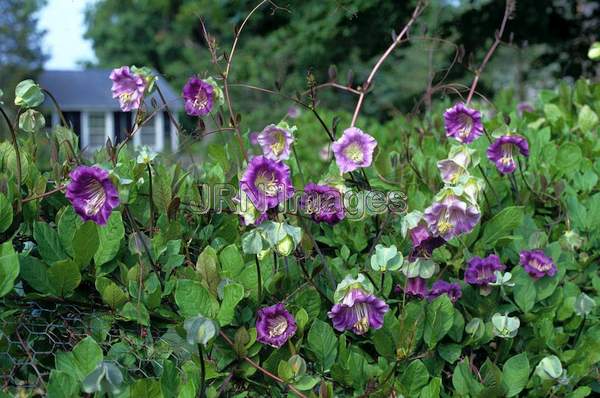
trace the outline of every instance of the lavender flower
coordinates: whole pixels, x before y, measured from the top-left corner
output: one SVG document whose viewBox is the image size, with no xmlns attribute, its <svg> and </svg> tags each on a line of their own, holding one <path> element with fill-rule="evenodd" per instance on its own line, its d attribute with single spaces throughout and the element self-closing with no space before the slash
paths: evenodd
<svg viewBox="0 0 600 398">
<path fill-rule="evenodd" d="M 256 325 L 257 335 L 257 339 L 260 343 L 269 345 L 276 348 L 280 348 L 284 344 L 295 334 L 297 327 L 295 320 L 291 314 L 287 311 L 282 303 L 279 303 L 271 306 L 262 308 L 258 311 Z"/>
<path fill-rule="evenodd" d="M 427 296 L 430 301 L 444 294 L 448 296 L 454 304 L 462 295 L 462 293 L 460 285 L 455 283 L 450 283 L 443 280 L 438 280 L 433 284 L 431 289 Z"/>
<path fill-rule="evenodd" d="M 272 124 L 265 127 L 257 137 L 257 141 L 263 151 L 264 156 L 269 159 L 276 160 L 276 161 L 289 159 L 291 145 L 294 140 L 292 133 L 286 129 Z"/>
<path fill-rule="evenodd" d="M 433 236 L 440 237 L 447 241 L 460 234 L 470 232 L 475 226 L 479 220 L 480 216 L 480 212 L 477 207 L 461 200 L 456 195 L 448 195 L 443 200 L 435 202 L 424 211 L 424 218 L 428 225 L 428 227 Z"/>
<path fill-rule="evenodd" d="M 541 278 L 544 276 L 554 276 L 557 272 L 557 268 L 552 259 L 539 249 L 529 251 L 525 250 L 520 252 L 520 262 L 523 266 L 525 270 L 532 278 L 537 279 Z"/>
<path fill-rule="evenodd" d="M 486 286 L 491 283 L 496 282 L 496 276 L 495 271 L 502 271 L 506 268 L 500 261 L 499 257 L 496 255 L 489 255 L 488 257 L 482 258 L 475 256 L 468 261 L 468 266 L 465 272 L 465 281 L 471 285 Z"/>
<path fill-rule="evenodd" d="M 533 106 L 526 102 L 522 102 L 517 105 L 517 112 L 521 114 L 522 115 L 525 113 L 529 113 L 534 112 L 534 110 Z"/>
<path fill-rule="evenodd" d="M 426 297 L 428 292 L 427 291 L 427 284 L 425 279 L 420 277 L 416 277 L 414 278 L 407 278 L 407 282 L 405 291 L 406 295 L 417 298 L 422 299 Z"/>
<path fill-rule="evenodd" d="M 189 78 L 184 87 L 182 93 L 185 103 L 184 105 L 186 113 L 191 116 L 205 116 L 213 109 L 214 89 L 212 85 L 202 80 L 198 76 L 194 76 Z"/>
<path fill-rule="evenodd" d="M 452 137 L 462 143 L 469 144 L 483 134 L 483 125 L 481 119 L 481 113 L 474 109 L 468 108 L 461 103 L 457 103 L 454 107 L 448 109 L 444 114 L 446 134 L 448 137 Z"/>
<path fill-rule="evenodd" d="M 331 151 L 330 144 L 325 144 L 327 145 L 323 146 L 319 152 L 319 156 L 321 160 L 325 161 L 329 161 L 331 158 Z"/>
<path fill-rule="evenodd" d="M 258 145 L 258 137 L 260 133 L 258 132 L 250 132 L 249 135 L 249 141 L 251 145 Z"/>
<path fill-rule="evenodd" d="M 409 232 L 412 242 L 412 249 L 409 255 L 409 260 L 412 261 L 419 257 L 430 257 L 435 249 L 444 245 L 446 242 L 442 237 L 435 237 L 430 234 L 426 225 L 420 222 L 416 227 L 409 230 Z"/>
<path fill-rule="evenodd" d="M 300 110 L 298 107 L 292 106 L 288 108 L 287 115 L 289 118 L 294 119 L 298 118 L 300 115 Z"/>
<path fill-rule="evenodd" d="M 498 138 L 487 148 L 487 155 L 488 159 L 496 164 L 497 169 L 503 174 L 513 173 L 516 168 L 516 163 L 513 157 L 513 153 L 516 149 L 525 157 L 529 156 L 529 148 L 527 140 L 523 137 L 519 135 L 506 135 Z"/>
<path fill-rule="evenodd" d="M 371 136 L 363 132 L 354 126 L 345 130 L 343 136 L 332 144 L 332 149 L 335 156 L 337 165 L 342 173 L 349 172 L 362 167 L 367 167 L 371 165 L 373 156 L 373 152 L 378 142 Z"/>
<path fill-rule="evenodd" d="M 71 181 L 68 185 L 66 191 L 65 196 L 71 203 L 76 213 L 85 221 L 90 220 L 100 225 L 105 225 L 113 209 L 119 205 L 119 197 L 118 192 L 109 177 L 109 173 L 104 169 L 97 167 L 79 166 L 70 173 Z"/>
<path fill-rule="evenodd" d="M 370 294 L 359 288 L 352 288 L 346 294 L 340 303 L 334 305 L 327 316 L 332 320 L 334 328 L 339 331 L 352 330 L 356 335 L 361 335 L 367 332 L 369 328 L 378 329 L 382 327 L 384 314 L 389 310 L 389 306 L 382 300 Z"/>
<path fill-rule="evenodd" d="M 290 172 L 288 166 L 281 162 L 277 162 L 262 156 L 255 156 L 250 162 L 243 176 L 240 181 L 240 186 L 254 205 L 259 213 L 264 213 L 267 209 L 275 207 L 292 196 L 294 191 L 290 177 Z"/>
<path fill-rule="evenodd" d="M 341 193 L 336 189 L 330 186 L 324 185 L 319 185 L 312 183 L 308 183 L 304 189 L 304 194 L 301 198 L 300 203 L 302 209 L 311 216 L 314 221 L 319 222 L 324 221 L 331 225 L 335 224 L 344 219 L 345 215 Z"/>
<path fill-rule="evenodd" d="M 109 78 L 113 81 L 112 89 L 113 98 L 117 98 L 119 101 L 122 112 L 128 112 L 139 108 L 144 95 L 146 84 L 144 78 L 141 76 L 132 72 L 128 66 L 123 66 L 115 69 L 110 74 Z"/>
</svg>

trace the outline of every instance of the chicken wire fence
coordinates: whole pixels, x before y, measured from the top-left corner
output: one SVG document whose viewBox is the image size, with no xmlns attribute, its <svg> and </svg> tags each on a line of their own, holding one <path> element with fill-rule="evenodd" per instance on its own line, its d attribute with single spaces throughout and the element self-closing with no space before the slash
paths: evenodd
<svg viewBox="0 0 600 398">
<path fill-rule="evenodd" d="M 29 302 L 14 305 L 0 313 L 0 391 L 11 391 L 25 390 L 43 395 L 52 369 L 55 369 L 56 355 L 60 352 L 70 352 L 76 344 L 88 336 L 92 336 L 100 345 L 105 353 L 120 363 L 124 372 L 131 378 L 144 378 L 151 377 L 161 374 L 162 360 L 178 355 L 172 350 L 173 338 L 177 338 L 175 333 L 160 335 L 158 331 L 152 331 L 129 324 L 114 322 L 114 315 L 105 311 L 79 307 L 75 305 L 59 303 L 43 303 Z"/>
</svg>

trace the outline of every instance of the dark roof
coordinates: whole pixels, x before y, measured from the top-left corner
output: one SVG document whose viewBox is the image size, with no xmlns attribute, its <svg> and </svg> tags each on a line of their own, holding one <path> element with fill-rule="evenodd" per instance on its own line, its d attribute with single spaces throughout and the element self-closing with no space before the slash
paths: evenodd
<svg viewBox="0 0 600 398">
<path fill-rule="evenodd" d="M 69 71 L 59 70 L 47 70 L 42 72 L 39 78 L 40 85 L 54 95 L 61 108 L 66 111 L 87 110 L 109 110 L 116 111 L 120 110 L 118 101 L 112 98 L 111 88 L 112 83 L 109 77 L 111 70 L 107 69 L 91 69 L 87 70 L 73 70 Z M 170 109 L 175 110 L 181 110 L 183 105 L 181 98 L 163 78 L 159 76 L 158 83 Z M 155 90 L 151 97 L 155 99 L 158 104 L 163 104 Z M 47 97 L 44 107 L 51 107 L 52 105 Z M 149 105 L 151 99 L 145 99 Z"/>
</svg>

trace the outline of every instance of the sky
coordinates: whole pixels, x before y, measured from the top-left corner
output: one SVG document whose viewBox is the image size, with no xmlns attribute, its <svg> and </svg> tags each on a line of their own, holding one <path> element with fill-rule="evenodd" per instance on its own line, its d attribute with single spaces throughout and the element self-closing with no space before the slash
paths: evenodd
<svg viewBox="0 0 600 398">
<path fill-rule="evenodd" d="M 48 0 L 47 5 L 41 10 L 39 20 L 40 28 L 47 30 L 44 40 L 44 48 L 49 57 L 45 65 L 45 69 L 80 69 L 79 61 L 91 61 L 95 60 L 94 52 L 91 46 L 91 42 L 82 38 L 85 32 L 84 11 L 88 4 L 92 4 L 97 0 Z"/>
</svg>

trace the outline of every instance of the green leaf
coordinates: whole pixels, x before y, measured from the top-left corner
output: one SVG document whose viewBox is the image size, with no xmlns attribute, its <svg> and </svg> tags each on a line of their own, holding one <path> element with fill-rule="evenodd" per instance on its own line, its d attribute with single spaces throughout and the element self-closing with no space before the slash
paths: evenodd
<svg viewBox="0 0 600 398">
<path fill-rule="evenodd" d="M 122 219 L 121 213 L 117 211 L 113 211 L 106 225 L 98 228 L 99 242 L 99 246 L 94 256 L 94 260 L 96 267 L 98 267 L 112 260 L 117 254 L 124 237 L 125 231 Z"/>
<path fill-rule="evenodd" d="M 12 291 L 16 279 L 19 274 L 19 259 L 12 245 L 11 240 L 0 245 L 0 298 Z"/>
<path fill-rule="evenodd" d="M 101 295 L 103 302 L 108 305 L 113 309 L 117 308 L 128 300 L 128 296 L 123 289 L 122 289 L 115 283 L 109 279 L 104 277 L 97 277 L 95 284 L 96 288 Z"/>
<path fill-rule="evenodd" d="M 462 396 L 477 396 L 483 387 L 475 378 L 472 374 L 469 368 L 468 361 L 464 360 L 457 365 L 454 370 L 452 378 L 452 383 L 455 389 L 456 393 Z"/>
<path fill-rule="evenodd" d="M 78 228 L 84 224 L 80 216 L 75 213 L 72 206 L 62 208 L 58 215 L 58 233 L 60 242 L 66 253 L 72 257 L 74 256 L 73 247 L 72 248 L 73 239 Z"/>
<path fill-rule="evenodd" d="M 54 263 L 54 262 L 66 259 L 67 257 L 61 245 L 57 232 L 46 223 L 35 221 L 33 228 L 33 235 L 38 247 L 41 257 L 49 263 Z"/>
<path fill-rule="evenodd" d="M 582 132 L 586 132 L 590 131 L 598 124 L 599 120 L 598 115 L 587 105 L 583 105 L 579 111 L 578 117 L 578 121 L 577 123 L 579 128 Z"/>
<path fill-rule="evenodd" d="M 56 370 L 64 371 L 74 376 L 81 382 L 86 376 L 92 372 L 103 359 L 103 354 L 101 349 L 94 339 L 88 336 L 82 340 L 73 348 L 72 352 L 65 352 L 57 354 L 56 359 Z"/>
<path fill-rule="evenodd" d="M 582 152 L 579 146 L 572 142 L 564 142 L 559 148 L 556 159 L 555 164 L 555 169 L 564 174 L 565 173 L 576 170 L 578 169 L 582 159 Z"/>
<path fill-rule="evenodd" d="M 451 364 L 457 361 L 461 354 L 462 349 L 461 345 L 452 343 L 450 344 L 446 344 L 438 346 L 437 350 L 440 356 L 447 362 Z"/>
<path fill-rule="evenodd" d="M 425 342 L 431 350 L 444 336 L 445 336 L 452 327 L 454 320 L 454 309 L 450 300 L 446 295 L 442 295 L 427 305 L 426 314 L 424 333 L 423 337 Z"/>
<path fill-rule="evenodd" d="M 432 378 L 428 385 L 424 387 L 421 391 L 420 396 L 420 398 L 439 398 L 442 386 L 442 383 L 441 378 L 437 377 L 433 377 L 435 378 Z"/>
<path fill-rule="evenodd" d="M 40 293 L 49 294 L 53 292 L 52 287 L 49 283 L 47 274 L 48 268 L 46 264 L 37 258 L 29 255 L 20 255 L 20 276 L 32 287 Z"/>
<path fill-rule="evenodd" d="M 242 235 L 242 248 L 245 254 L 257 254 L 261 252 L 265 247 L 263 242 L 264 240 L 259 230 L 258 229 L 254 229 Z"/>
<path fill-rule="evenodd" d="M 239 302 L 243 299 L 244 295 L 244 290 L 243 286 L 237 283 L 231 283 L 224 286 L 223 299 L 220 307 L 217 319 L 222 327 L 228 325 L 233 320 L 235 312 L 235 308 Z"/>
<path fill-rule="evenodd" d="M 315 319 L 309 331 L 307 340 L 308 346 L 315 356 L 317 361 L 320 365 L 321 370 L 324 371 L 329 370 L 330 368 L 335 362 L 337 354 L 337 339 L 333 330 L 329 324 L 317 319 Z"/>
<path fill-rule="evenodd" d="M 71 260 L 65 260 L 54 263 L 47 271 L 49 285 L 50 285 L 54 294 L 60 297 L 66 297 L 70 296 L 81 281 L 81 274 L 78 265 Z"/>
<path fill-rule="evenodd" d="M 79 227 L 74 235 L 72 247 L 73 247 L 74 259 L 81 269 L 85 268 L 90 262 L 99 247 L 99 239 L 98 230 L 96 224 L 91 221 L 88 221 Z"/>
<path fill-rule="evenodd" d="M 70 374 L 64 371 L 52 370 L 50 374 L 47 390 L 47 398 L 72 398 L 78 396 L 79 390 L 78 380 Z"/>
<path fill-rule="evenodd" d="M 3 193 L 0 193 L 0 233 L 4 232 L 9 228 L 12 223 L 13 219 L 13 209 L 11 203 Z"/>
<path fill-rule="evenodd" d="M 529 378 L 530 367 L 527 354 L 524 352 L 508 359 L 503 366 L 502 372 L 503 376 L 502 381 L 507 389 L 507 397 L 510 397 L 518 395 L 526 385 Z"/>
<path fill-rule="evenodd" d="M 143 379 L 136 380 L 134 384 L 130 387 L 130 391 L 129 396 L 132 397 L 162 397 L 161 385 L 159 381 L 154 379 L 147 378 Z"/>
<path fill-rule="evenodd" d="M 420 390 L 426 385 L 429 379 L 429 374 L 423 362 L 419 360 L 415 360 L 410 363 L 399 378 L 399 383 L 402 387 L 406 396 L 412 397 L 417 395 Z"/>
<path fill-rule="evenodd" d="M 534 306 L 536 298 L 536 287 L 530 276 L 520 269 L 513 272 L 513 282 L 516 284 L 513 288 L 513 296 L 516 303 L 524 312 L 529 312 Z"/>
<path fill-rule="evenodd" d="M 181 279 L 177 281 L 175 295 L 175 301 L 179 308 L 181 315 L 185 318 L 190 318 L 200 314 L 206 317 L 214 319 L 218 311 L 219 305 L 215 298 L 197 281 L 188 279 Z"/>
<path fill-rule="evenodd" d="M 15 97 L 14 101 L 16 106 L 27 108 L 32 108 L 41 105 L 43 102 L 45 97 L 39 85 L 32 80 L 29 79 L 19 82 L 15 89 Z"/>
<path fill-rule="evenodd" d="M 220 281 L 218 260 L 216 252 L 214 248 L 208 245 L 202 252 L 198 258 L 196 265 L 196 269 L 200 274 L 202 278 L 202 283 L 213 295 L 217 295 L 217 288 Z"/>
<path fill-rule="evenodd" d="M 145 326 L 149 326 L 150 322 L 150 317 L 148 311 L 143 303 L 137 303 L 127 302 L 123 307 L 119 313 L 119 315 L 126 319 L 130 321 L 134 321 L 141 325 Z"/>
<path fill-rule="evenodd" d="M 241 253 L 239 249 L 235 244 L 231 244 L 223 249 L 219 255 L 219 261 L 221 266 L 221 270 L 224 278 L 228 278 L 235 279 L 242 271 L 244 267 L 244 261 Z"/>
<path fill-rule="evenodd" d="M 590 58 L 592 60 L 596 60 L 600 59 L 600 42 L 594 42 L 591 46 L 588 52 L 588 58 Z"/>
<path fill-rule="evenodd" d="M 484 231 L 480 241 L 484 248 L 493 248 L 498 240 L 511 234 L 513 230 L 522 224 L 524 215 L 523 207 L 514 206 L 505 208 L 497 214 L 488 222 L 485 225 Z"/>
</svg>

